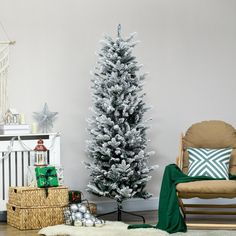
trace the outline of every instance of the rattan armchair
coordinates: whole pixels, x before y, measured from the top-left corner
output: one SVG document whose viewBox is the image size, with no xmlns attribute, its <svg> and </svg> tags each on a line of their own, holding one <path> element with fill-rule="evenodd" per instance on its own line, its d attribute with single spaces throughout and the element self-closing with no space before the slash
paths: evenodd
<svg viewBox="0 0 236 236">
<path fill-rule="evenodd" d="M 180 146 L 180 153 L 177 159 L 177 164 L 182 171 L 186 174 L 188 173 L 189 159 L 187 149 L 188 147 L 203 148 L 215 148 L 213 149 L 231 147 L 233 150 L 231 154 L 229 168 L 229 173 L 236 176 L 236 131 L 234 127 L 222 121 L 202 121 L 204 122 L 197 123 L 191 126 L 184 135 L 181 135 Z M 186 215 L 191 215 L 195 214 L 202 215 L 208 215 L 208 219 L 215 215 L 236 215 L 236 204 L 185 204 L 183 199 L 199 198 L 202 199 L 229 198 L 231 199 L 236 197 L 236 180 L 203 180 L 205 181 L 200 181 L 185 183 L 179 183 L 176 187 L 177 195 L 179 200 L 179 204 L 185 218 L 186 220 Z M 187 222 L 187 226 L 214 228 L 225 228 L 236 229 L 236 223 L 229 223 L 226 221 L 222 223 L 204 223 L 206 220 L 203 220 L 203 223 L 200 223 L 191 224 Z M 206 217 L 201 218 L 206 219 Z"/>
</svg>

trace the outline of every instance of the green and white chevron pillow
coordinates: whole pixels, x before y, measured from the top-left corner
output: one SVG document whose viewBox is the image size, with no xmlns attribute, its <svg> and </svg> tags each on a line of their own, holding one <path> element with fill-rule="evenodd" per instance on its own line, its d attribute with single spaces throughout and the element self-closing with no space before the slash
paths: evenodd
<svg viewBox="0 0 236 236">
<path fill-rule="evenodd" d="M 214 178 L 220 178 L 229 179 L 229 163 L 232 150 L 232 148 L 217 149 L 201 148 L 187 148 L 187 149 L 189 156 L 189 162 L 188 175 L 193 177 L 198 176 L 206 176 Z"/>
</svg>

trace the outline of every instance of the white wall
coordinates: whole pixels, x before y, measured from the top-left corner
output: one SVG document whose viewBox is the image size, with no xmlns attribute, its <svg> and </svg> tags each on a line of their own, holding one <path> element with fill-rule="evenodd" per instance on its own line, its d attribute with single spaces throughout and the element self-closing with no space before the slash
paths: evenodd
<svg viewBox="0 0 236 236">
<path fill-rule="evenodd" d="M 192 123 L 207 119 L 219 119 L 224 120 L 236 126 L 236 118 L 234 110 L 236 98 L 236 1 L 230 0 L 139 0 L 96 0 L 0 0 L 0 20 L 4 25 L 11 38 L 17 42 L 11 49 L 11 67 L 8 87 L 9 91 L 9 99 L 11 106 L 26 114 L 27 121 L 32 123 L 32 112 L 41 110 L 44 102 L 48 102 L 49 108 L 53 111 L 59 111 L 59 117 L 55 124 L 55 131 L 62 131 L 62 162 L 65 168 L 65 181 L 72 188 L 84 190 L 88 179 L 88 173 L 81 162 L 87 159 L 85 152 L 86 128 L 86 118 L 91 114 L 88 108 L 91 104 L 89 71 L 93 69 L 96 61 L 95 50 L 99 48 L 99 41 L 105 32 L 115 37 L 117 24 L 122 23 L 124 35 L 136 31 L 141 42 L 134 50 L 139 62 L 145 65 L 144 70 L 150 72 L 145 89 L 147 93 L 147 103 L 154 106 L 150 114 L 153 118 L 152 126 L 148 134 L 151 140 L 150 148 L 157 151 L 151 162 L 158 163 L 160 167 L 148 184 L 148 188 L 156 197 L 159 192 L 161 178 L 164 166 L 169 163 L 174 162 L 178 151 L 179 134 L 187 129 Z M 0 39 L 5 39 L 2 31 L 0 31 Z"/>
</svg>

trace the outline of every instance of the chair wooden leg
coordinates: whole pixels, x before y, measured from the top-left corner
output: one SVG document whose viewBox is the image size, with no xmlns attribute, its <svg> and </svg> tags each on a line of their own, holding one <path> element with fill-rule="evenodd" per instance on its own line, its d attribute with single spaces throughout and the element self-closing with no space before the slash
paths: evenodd
<svg viewBox="0 0 236 236">
<path fill-rule="evenodd" d="M 186 220 L 186 210 L 184 206 L 183 202 L 181 198 L 178 198 L 179 205 L 183 214 L 184 220 Z"/>
</svg>

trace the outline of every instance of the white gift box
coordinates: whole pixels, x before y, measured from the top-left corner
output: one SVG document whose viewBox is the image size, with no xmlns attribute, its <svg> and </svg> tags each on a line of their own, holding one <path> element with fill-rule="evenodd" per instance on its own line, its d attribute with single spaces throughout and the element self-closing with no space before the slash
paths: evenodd
<svg viewBox="0 0 236 236">
<path fill-rule="evenodd" d="M 37 187 L 37 181 L 36 177 L 35 168 L 38 166 L 28 166 L 27 169 L 27 186 L 33 187 Z M 64 168 L 61 166 L 53 166 L 56 168 L 58 180 L 59 186 L 64 186 Z"/>
</svg>

